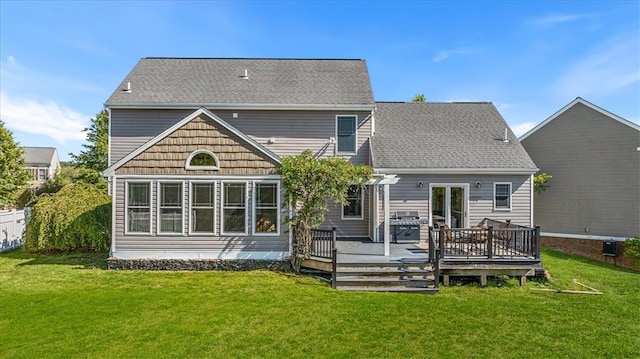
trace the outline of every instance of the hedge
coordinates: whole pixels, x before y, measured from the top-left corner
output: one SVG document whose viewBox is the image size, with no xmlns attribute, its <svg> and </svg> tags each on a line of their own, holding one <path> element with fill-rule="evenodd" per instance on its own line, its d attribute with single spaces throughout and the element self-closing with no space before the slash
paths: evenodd
<svg viewBox="0 0 640 359">
<path fill-rule="evenodd" d="M 106 251 L 109 247 L 109 236 L 111 220 L 111 198 L 93 184 L 75 183 L 64 186 L 58 193 L 50 195 L 42 195 L 32 209 L 30 221 L 26 228 L 25 249 L 32 252 L 83 251 Z"/>
</svg>

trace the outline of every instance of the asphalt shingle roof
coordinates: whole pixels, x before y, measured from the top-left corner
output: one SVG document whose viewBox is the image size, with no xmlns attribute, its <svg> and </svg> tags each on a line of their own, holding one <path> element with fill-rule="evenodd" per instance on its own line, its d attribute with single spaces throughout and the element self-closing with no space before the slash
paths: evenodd
<svg viewBox="0 0 640 359">
<path fill-rule="evenodd" d="M 50 166 L 56 149 L 51 147 L 21 147 L 24 150 L 25 166 L 30 167 L 43 167 Z"/>
<path fill-rule="evenodd" d="M 400 103 L 378 102 L 375 114 L 375 133 L 371 141 L 374 168 L 434 169 L 533 169 L 537 167 L 509 128 L 508 132 L 508 143 L 503 142 L 504 131 L 508 126 L 493 104 L 485 102 L 471 103 Z"/>
<path fill-rule="evenodd" d="M 128 105 L 171 104 L 188 105 L 227 104 L 318 105 L 361 105 L 374 104 L 370 81 L 365 60 L 331 59 L 219 59 L 197 58 L 144 58 L 139 61 L 106 102 L 106 106 Z M 131 92 L 124 91 L 128 82 L 131 87 Z M 249 79 L 243 79 L 246 69 Z"/>
</svg>

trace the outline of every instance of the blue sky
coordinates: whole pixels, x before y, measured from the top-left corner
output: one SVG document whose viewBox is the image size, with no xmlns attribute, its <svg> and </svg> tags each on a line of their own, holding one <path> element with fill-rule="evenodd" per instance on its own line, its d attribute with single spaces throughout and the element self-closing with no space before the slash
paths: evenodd
<svg viewBox="0 0 640 359">
<path fill-rule="evenodd" d="M 161 1 L 22 1 L 0 0 L 0 116 L 22 146 L 56 146 L 62 160 L 69 160 L 68 152 L 79 153 L 86 137 L 82 130 L 141 57 L 261 57 L 296 58 L 357 58 L 366 59 L 376 101 L 410 101 L 415 94 L 423 93 L 429 101 L 492 101 L 518 136 L 542 121 L 579 96 L 632 122 L 640 123 L 640 1 L 535 1 L 388 2 L 378 1 L 337 2 L 237 1 Z"/>
</svg>

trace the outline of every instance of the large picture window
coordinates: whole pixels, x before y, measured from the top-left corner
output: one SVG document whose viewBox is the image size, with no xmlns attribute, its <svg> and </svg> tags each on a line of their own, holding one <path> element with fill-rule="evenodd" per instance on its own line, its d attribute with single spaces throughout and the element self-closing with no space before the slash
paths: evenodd
<svg viewBox="0 0 640 359">
<path fill-rule="evenodd" d="M 254 229 L 255 233 L 278 233 L 279 227 L 279 206 L 278 183 L 255 183 L 255 217 L 256 225 Z"/>
<path fill-rule="evenodd" d="M 182 233 L 183 229 L 182 222 L 183 215 L 182 206 L 182 183 L 159 183 L 159 221 L 160 226 L 159 233 Z"/>
<path fill-rule="evenodd" d="M 494 209 L 501 210 L 511 210 L 511 183 L 494 183 Z"/>
<path fill-rule="evenodd" d="M 223 195 L 222 218 L 222 232 L 227 233 L 237 233 L 246 234 L 246 183 L 242 182 L 230 182 L 226 183 L 223 183 Z"/>
<path fill-rule="evenodd" d="M 214 221 L 215 185 L 214 183 L 191 183 L 191 214 L 190 221 L 191 219 L 190 229 L 191 233 L 203 233 L 214 234 Z"/>
<path fill-rule="evenodd" d="M 150 192 L 150 182 L 127 182 L 127 201 L 126 206 L 127 220 L 127 224 L 126 228 L 128 233 L 150 233 L 151 223 L 150 215 L 151 211 Z"/>
<path fill-rule="evenodd" d="M 337 122 L 336 126 L 337 134 L 337 152 L 347 154 L 356 154 L 356 130 L 357 116 L 337 116 Z"/>
<path fill-rule="evenodd" d="M 350 204 L 347 206 L 343 206 L 343 219 L 362 219 L 363 208 L 362 193 L 362 189 L 357 186 L 353 185 L 349 187 L 347 194 L 347 202 Z"/>
</svg>

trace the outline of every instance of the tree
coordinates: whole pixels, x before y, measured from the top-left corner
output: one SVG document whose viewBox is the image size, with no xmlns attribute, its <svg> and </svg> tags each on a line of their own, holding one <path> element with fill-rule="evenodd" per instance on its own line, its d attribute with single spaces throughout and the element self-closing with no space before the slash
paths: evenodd
<svg viewBox="0 0 640 359">
<path fill-rule="evenodd" d="M 549 186 L 546 184 L 548 180 L 552 178 L 552 176 L 545 173 L 541 173 L 541 174 L 534 176 L 534 191 L 536 194 L 540 194 L 548 188 Z"/>
<path fill-rule="evenodd" d="M 412 100 L 412 102 L 422 103 L 426 102 L 426 100 L 424 94 L 416 94 Z"/>
<path fill-rule="evenodd" d="M 284 157 L 279 168 L 279 173 L 282 177 L 286 200 L 294 207 L 295 211 L 293 217 L 288 219 L 289 224 L 293 225 L 292 255 L 291 260 L 294 270 L 299 271 L 302 260 L 309 257 L 311 246 L 311 230 L 317 227 L 323 222 L 328 209 L 328 199 L 343 205 L 348 205 L 347 192 L 351 185 L 363 186 L 373 173 L 371 167 L 364 165 L 355 165 L 341 157 L 315 158 L 307 148 L 301 155 Z"/>
<path fill-rule="evenodd" d="M 0 208 L 12 206 L 15 202 L 16 196 L 20 189 L 26 186 L 30 177 L 29 173 L 25 168 L 24 152 L 14 140 L 12 132 L 6 128 L 4 122 L 0 120 Z"/>
<path fill-rule="evenodd" d="M 108 167 L 108 134 L 109 118 L 106 109 L 97 114 L 95 118 L 91 119 L 91 126 L 83 130 L 87 135 L 87 140 L 88 144 L 83 144 L 84 150 L 78 155 L 70 153 L 74 167 L 79 168 L 80 172 L 77 178 L 77 182 L 93 183 L 104 189 L 106 188 L 106 182 L 100 173 Z"/>
</svg>

